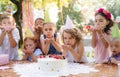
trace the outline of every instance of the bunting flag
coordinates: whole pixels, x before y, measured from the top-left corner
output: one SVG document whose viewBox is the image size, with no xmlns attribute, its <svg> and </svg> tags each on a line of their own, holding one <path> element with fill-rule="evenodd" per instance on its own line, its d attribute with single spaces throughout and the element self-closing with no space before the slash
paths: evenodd
<svg viewBox="0 0 120 77">
<path fill-rule="evenodd" d="M 34 6 L 32 2 L 32 0 L 24 0 L 22 4 L 22 8 L 23 22 L 23 28 L 27 28 L 27 29 L 23 29 L 27 31 L 24 31 L 26 32 L 25 36 L 27 36 L 27 32 L 29 30 L 27 30 L 28 28 L 31 32 L 32 33 L 28 33 L 28 35 L 33 36 L 33 32 L 32 28 L 34 25 L 34 11 L 33 13 L 34 9 Z M 30 34 L 31 34 L 32 35 L 30 35 Z"/>
<path fill-rule="evenodd" d="M 115 37 L 119 37 L 120 39 L 120 31 L 117 24 L 116 22 L 113 28 L 112 37 L 114 38 Z"/>
</svg>

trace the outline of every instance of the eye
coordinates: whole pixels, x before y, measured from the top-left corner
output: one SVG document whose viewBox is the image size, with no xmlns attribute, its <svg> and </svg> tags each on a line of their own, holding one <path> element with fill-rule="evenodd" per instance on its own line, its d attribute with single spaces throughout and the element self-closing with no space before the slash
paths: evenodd
<svg viewBox="0 0 120 77">
<path fill-rule="evenodd" d="M 28 44 L 26 44 L 25 47 L 28 47 Z"/>
<path fill-rule="evenodd" d="M 32 46 L 32 44 L 28 45 L 31 46 Z"/>
<path fill-rule="evenodd" d="M 68 38 L 64 37 L 65 40 Z"/>
<path fill-rule="evenodd" d="M 114 45 L 110 45 L 111 49 L 113 46 Z"/>
<path fill-rule="evenodd" d="M 71 36 L 69 39 L 73 39 Z"/>
<path fill-rule="evenodd" d="M 52 31 L 51 27 L 49 30 L 50 31 Z"/>
<path fill-rule="evenodd" d="M 47 31 L 47 29 L 44 30 Z"/>
<path fill-rule="evenodd" d="M 115 45 L 116 49 L 118 46 L 119 45 Z"/>
<path fill-rule="evenodd" d="M 103 20 L 99 20 L 99 22 L 103 22 Z"/>
</svg>

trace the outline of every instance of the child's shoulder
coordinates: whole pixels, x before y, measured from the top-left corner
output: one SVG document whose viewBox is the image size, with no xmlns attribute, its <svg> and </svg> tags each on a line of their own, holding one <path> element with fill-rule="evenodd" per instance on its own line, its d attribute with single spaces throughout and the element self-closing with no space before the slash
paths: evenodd
<svg viewBox="0 0 120 77">
<path fill-rule="evenodd" d="M 36 48 L 35 51 L 40 51 L 38 50 L 42 51 L 41 50 L 40 48 Z"/>
</svg>

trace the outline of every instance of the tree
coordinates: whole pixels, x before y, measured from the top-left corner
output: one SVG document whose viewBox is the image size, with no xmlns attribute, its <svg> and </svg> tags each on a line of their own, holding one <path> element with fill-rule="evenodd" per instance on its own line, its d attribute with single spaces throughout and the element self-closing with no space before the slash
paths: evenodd
<svg viewBox="0 0 120 77">
<path fill-rule="evenodd" d="M 58 30 L 62 24 L 63 25 L 64 25 L 66 20 L 66 16 L 69 15 L 70 17 L 76 25 L 81 23 L 82 21 L 82 17 L 83 19 L 82 14 L 80 10 L 76 11 L 78 10 L 73 7 L 75 4 L 77 0 L 73 0 L 68 4 L 67 8 L 66 6 L 62 6 L 62 10 L 59 14 L 59 19 L 57 23 L 58 27 Z M 79 27 L 80 27 L 80 26 L 79 25 Z"/>
<path fill-rule="evenodd" d="M 119 9 L 120 4 L 119 0 L 115 0 L 114 2 L 114 0 L 110 0 L 108 1 L 109 5 L 108 7 L 107 5 L 107 7 L 113 15 L 114 17 L 115 20 L 117 16 L 120 16 L 120 7 Z M 120 23 L 118 23 L 118 27 L 120 28 Z M 109 2 L 111 1 L 111 3 Z"/>
<path fill-rule="evenodd" d="M 16 5 L 17 9 L 17 11 L 13 14 L 13 18 L 14 17 L 16 22 L 16 26 L 19 30 L 20 36 L 20 40 L 19 44 L 20 48 L 23 42 L 23 37 L 22 32 L 23 34 L 22 29 L 22 1 L 24 0 L 9 0 Z"/>
</svg>

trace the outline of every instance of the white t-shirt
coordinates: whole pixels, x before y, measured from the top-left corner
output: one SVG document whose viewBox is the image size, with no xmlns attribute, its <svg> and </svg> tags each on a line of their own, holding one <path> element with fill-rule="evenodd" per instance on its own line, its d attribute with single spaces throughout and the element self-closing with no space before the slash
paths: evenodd
<svg viewBox="0 0 120 77">
<path fill-rule="evenodd" d="M 19 32 L 17 28 L 16 28 L 12 31 L 13 37 L 15 40 L 17 44 L 16 47 L 12 48 L 10 45 L 8 34 L 6 34 L 4 38 L 3 43 L 0 47 L 0 54 L 9 54 L 9 59 L 12 60 L 18 60 L 18 43 L 20 39 Z M 0 35 L 1 37 L 2 30 L 0 28 Z"/>
</svg>

